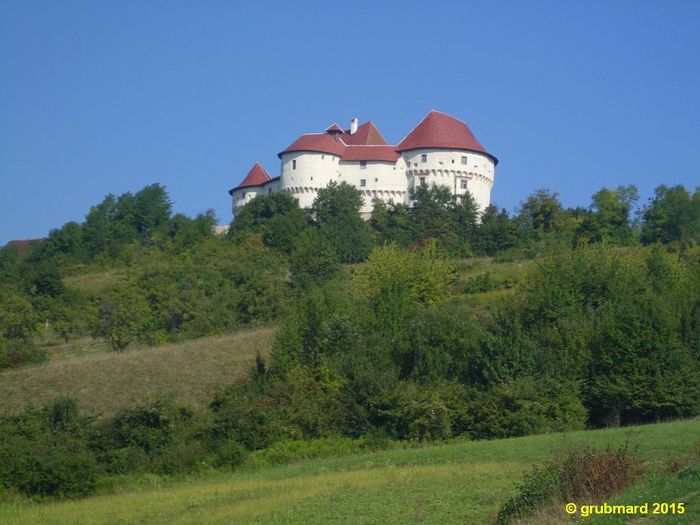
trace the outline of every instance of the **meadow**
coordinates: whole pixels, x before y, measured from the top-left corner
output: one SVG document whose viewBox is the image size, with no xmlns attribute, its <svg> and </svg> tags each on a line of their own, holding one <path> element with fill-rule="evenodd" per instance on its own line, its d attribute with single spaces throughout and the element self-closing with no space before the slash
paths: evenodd
<svg viewBox="0 0 700 525">
<path fill-rule="evenodd" d="M 693 456 L 697 462 L 700 419 L 642 426 L 533 436 L 493 441 L 453 442 L 448 444 L 313 460 L 275 467 L 247 468 L 228 474 L 212 473 L 172 480 L 152 476 L 125 480 L 121 487 L 109 487 L 110 493 L 73 501 L 34 503 L 25 500 L 0 504 L 0 522 L 8 525 L 33 523 L 52 524 L 219 524 L 230 523 L 301 524 L 491 524 L 500 506 L 514 491 L 514 485 L 531 466 L 573 446 L 587 444 L 595 447 L 618 446 L 626 442 L 637 443 L 646 474 L 643 479 L 616 499 L 627 504 L 648 501 L 685 501 L 686 514 L 663 520 L 639 519 L 628 523 L 644 524 L 651 523 L 697 524 L 700 519 L 700 484 L 697 478 L 682 480 L 668 471 L 670 463 Z M 534 524 L 568 523 L 570 519 L 558 508 L 530 520 Z M 611 523 L 615 521 L 590 519 L 585 523 Z"/>
<path fill-rule="evenodd" d="M 180 343 L 171 343 L 159 347 L 133 348 L 121 353 L 112 352 L 103 341 L 86 338 L 51 347 L 48 362 L 37 365 L 5 370 L 0 373 L 0 412 L 19 410 L 28 405 L 39 406 L 60 395 L 66 395 L 74 398 L 83 412 L 103 416 L 110 416 L 124 408 L 157 400 L 171 400 L 180 404 L 201 407 L 207 406 L 219 389 L 244 378 L 254 364 L 256 352 L 266 355 L 269 351 L 275 332 L 274 328 L 259 328 L 232 334 L 205 337 Z"/>
</svg>

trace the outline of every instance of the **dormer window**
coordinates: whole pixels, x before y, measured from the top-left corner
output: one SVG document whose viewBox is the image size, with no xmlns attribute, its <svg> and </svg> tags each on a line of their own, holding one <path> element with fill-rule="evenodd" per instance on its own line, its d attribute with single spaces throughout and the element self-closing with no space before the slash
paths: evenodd
<svg viewBox="0 0 700 525">
<path fill-rule="evenodd" d="M 365 160 L 361 161 L 360 162 L 360 169 L 366 169 L 367 165 L 367 161 L 363 161 Z"/>
<path fill-rule="evenodd" d="M 421 154 L 421 162 L 423 163 L 427 162 L 427 154 Z"/>
</svg>

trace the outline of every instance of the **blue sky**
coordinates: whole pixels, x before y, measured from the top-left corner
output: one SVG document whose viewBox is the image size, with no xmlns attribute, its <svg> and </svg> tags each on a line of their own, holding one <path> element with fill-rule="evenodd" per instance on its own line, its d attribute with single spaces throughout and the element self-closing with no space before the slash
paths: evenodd
<svg viewBox="0 0 700 525">
<path fill-rule="evenodd" d="M 166 185 L 177 211 L 192 215 L 213 207 L 221 224 L 231 221 L 228 189 L 237 184 L 257 160 L 276 176 L 280 170 L 277 154 L 304 132 L 321 131 L 334 120 L 347 125 L 352 116 L 374 121 L 389 141 L 395 144 L 433 108 L 466 120 L 479 141 L 500 159 L 491 200 L 512 212 L 531 191 L 544 186 L 558 192 L 565 206 L 588 205 L 592 194 L 602 187 L 636 183 L 645 202 L 659 183 L 700 186 L 700 2 L 642 1 L 576 2 L 325 2 L 123 1 L 47 2 L 3 0 L 0 11 L 0 246 L 10 239 L 37 238 L 71 220 L 79 220 L 108 193 L 133 192 L 154 181 Z"/>
</svg>

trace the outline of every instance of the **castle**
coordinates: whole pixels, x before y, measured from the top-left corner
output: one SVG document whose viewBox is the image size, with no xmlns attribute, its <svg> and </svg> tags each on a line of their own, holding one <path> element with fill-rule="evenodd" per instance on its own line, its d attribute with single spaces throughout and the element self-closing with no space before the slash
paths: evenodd
<svg viewBox="0 0 700 525">
<path fill-rule="evenodd" d="M 273 177 L 257 162 L 240 184 L 228 191 L 232 197 L 234 214 L 257 195 L 283 191 L 295 196 L 303 209 L 311 206 L 319 190 L 332 181 L 349 183 L 362 191 L 364 201 L 361 213 L 366 217 L 372 210 L 372 201 L 376 198 L 386 202 L 397 202 L 409 204 L 409 190 L 418 185 L 441 185 L 449 187 L 454 195 L 460 195 L 469 191 L 482 211 L 488 206 L 498 159 L 483 148 L 476 139 L 465 122 L 441 112 L 432 111 L 397 145 L 389 145 L 372 121 L 359 125 L 357 119 L 353 118 L 349 129 L 344 129 L 334 122 L 325 132 L 304 134 L 278 155 L 281 161 L 281 176 Z"/>
</svg>

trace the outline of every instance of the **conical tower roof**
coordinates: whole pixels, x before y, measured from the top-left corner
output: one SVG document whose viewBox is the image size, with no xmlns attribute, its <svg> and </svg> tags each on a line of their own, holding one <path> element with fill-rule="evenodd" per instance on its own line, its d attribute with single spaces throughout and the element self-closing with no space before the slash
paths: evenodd
<svg viewBox="0 0 700 525">
<path fill-rule="evenodd" d="M 433 110 L 400 142 L 396 149 L 400 152 L 416 149 L 429 148 L 454 149 L 478 152 L 489 156 L 497 163 L 497 159 L 485 150 L 477 140 L 465 122 L 444 113 Z"/>
<path fill-rule="evenodd" d="M 251 187 L 260 186 L 271 180 L 270 176 L 259 162 L 256 162 L 241 183 L 236 187 L 231 189 L 228 193 L 232 193 L 234 190 L 246 187 Z"/>
</svg>

